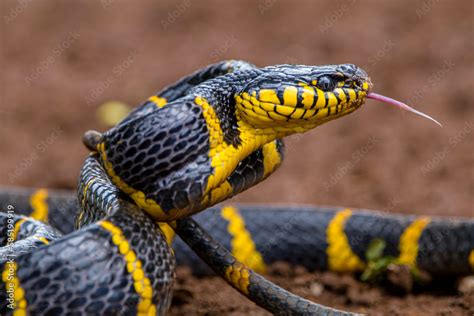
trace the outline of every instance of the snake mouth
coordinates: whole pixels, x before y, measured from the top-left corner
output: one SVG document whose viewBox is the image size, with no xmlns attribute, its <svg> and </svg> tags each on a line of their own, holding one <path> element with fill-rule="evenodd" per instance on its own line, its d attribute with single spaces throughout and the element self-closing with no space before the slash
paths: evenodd
<svg viewBox="0 0 474 316">
<path fill-rule="evenodd" d="M 442 127 L 442 124 L 430 116 L 422 112 L 417 110 L 402 102 L 385 96 L 380 94 L 379 94 L 371 92 L 366 95 L 366 99 L 371 99 L 379 101 L 386 104 L 389 104 L 398 108 L 402 110 L 410 112 L 420 116 L 429 120 Z"/>
</svg>

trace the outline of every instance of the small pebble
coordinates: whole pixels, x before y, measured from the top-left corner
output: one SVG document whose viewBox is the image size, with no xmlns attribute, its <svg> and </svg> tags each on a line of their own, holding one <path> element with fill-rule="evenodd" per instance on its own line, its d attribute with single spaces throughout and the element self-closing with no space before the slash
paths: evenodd
<svg viewBox="0 0 474 316">
<path fill-rule="evenodd" d="M 324 288 L 322 284 L 318 282 L 314 282 L 310 284 L 310 291 L 312 295 L 317 297 L 321 295 L 323 292 Z"/>
<path fill-rule="evenodd" d="M 474 294 L 474 276 L 472 275 L 470 276 L 469 276 L 462 278 L 460 282 L 459 281 L 458 290 L 459 292 L 464 295 Z"/>
</svg>

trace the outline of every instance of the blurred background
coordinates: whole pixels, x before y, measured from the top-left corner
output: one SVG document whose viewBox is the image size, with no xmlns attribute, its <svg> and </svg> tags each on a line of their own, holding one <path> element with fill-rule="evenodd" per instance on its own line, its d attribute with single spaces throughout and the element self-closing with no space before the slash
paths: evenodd
<svg viewBox="0 0 474 316">
<path fill-rule="evenodd" d="M 112 0 L 90 1 L 50 1 L 2 0 L 0 4 L 1 56 L 0 146 L 1 150 L 0 173 L 1 185 L 64 188 L 74 189 L 81 164 L 88 153 L 81 142 L 82 135 L 88 128 L 103 131 L 108 128 L 98 114 L 101 105 L 114 99 L 134 107 L 166 85 L 203 66 L 224 59 L 243 59 L 261 66 L 284 63 L 293 63 L 314 65 L 350 62 L 362 67 L 369 73 L 375 86 L 374 91 L 405 101 L 441 121 L 445 128 L 439 128 L 428 121 L 370 101 L 354 114 L 287 140 L 287 158 L 281 169 L 266 181 L 235 199 L 239 201 L 269 203 L 314 203 L 379 209 L 391 212 L 473 216 L 473 131 L 474 127 L 473 86 L 473 1 L 442 1 L 294 1 L 272 0 L 242 1 L 128 1 Z"/>
</svg>

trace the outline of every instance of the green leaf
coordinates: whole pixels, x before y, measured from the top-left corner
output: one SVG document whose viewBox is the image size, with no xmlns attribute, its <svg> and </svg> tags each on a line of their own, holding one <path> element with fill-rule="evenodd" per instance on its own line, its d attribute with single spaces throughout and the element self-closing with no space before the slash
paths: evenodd
<svg viewBox="0 0 474 316">
<path fill-rule="evenodd" d="M 382 258 L 384 250 L 386 246 L 385 240 L 381 239 L 375 239 L 373 240 L 372 240 L 368 247 L 366 251 L 366 258 L 368 262 L 372 262 Z"/>
</svg>

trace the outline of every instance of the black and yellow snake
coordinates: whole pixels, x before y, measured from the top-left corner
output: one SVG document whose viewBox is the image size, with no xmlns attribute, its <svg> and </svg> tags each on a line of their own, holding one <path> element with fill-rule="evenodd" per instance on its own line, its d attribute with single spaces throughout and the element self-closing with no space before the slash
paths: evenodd
<svg viewBox="0 0 474 316">
<path fill-rule="evenodd" d="M 311 302 L 285 291 L 259 275 L 270 263 L 281 260 L 302 265 L 311 270 L 360 271 L 366 267 L 365 253 L 372 240 L 383 239 L 386 243 L 384 255 L 396 257 L 397 262 L 421 269 L 433 275 L 459 275 L 472 273 L 474 266 L 474 221 L 470 219 L 449 220 L 424 217 L 408 217 L 344 208 L 234 206 L 212 207 L 217 203 L 243 191 L 268 177 L 282 163 L 284 146 L 281 139 L 290 134 L 304 132 L 331 120 L 351 113 L 360 107 L 371 94 L 371 84 L 366 72 L 351 64 L 322 66 L 279 65 L 259 68 L 242 61 L 223 61 L 198 71 L 159 92 L 134 110 L 121 122 L 105 133 L 87 132 L 83 141 L 91 151 L 80 173 L 76 197 L 68 192 L 7 188 L 1 189 L 0 238 L 0 311 L 2 315 L 165 315 L 171 302 L 176 254 L 178 264 L 188 264 L 197 273 L 207 273 L 207 268 L 195 253 L 236 289 L 259 305 L 274 313 L 340 315 L 347 314 Z"/>
</svg>

